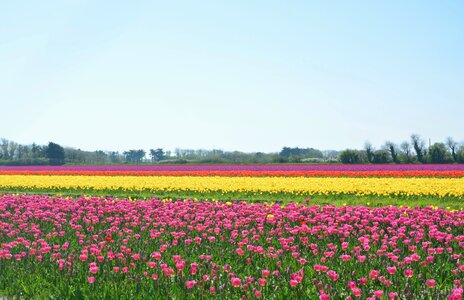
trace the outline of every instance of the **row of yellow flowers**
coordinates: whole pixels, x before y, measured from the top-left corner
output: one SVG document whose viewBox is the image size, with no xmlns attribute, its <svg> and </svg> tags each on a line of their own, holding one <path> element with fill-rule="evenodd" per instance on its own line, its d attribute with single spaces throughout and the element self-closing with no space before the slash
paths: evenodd
<svg viewBox="0 0 464 300">
<path fill-rule="evenodd" d="M 464 197 L 464 178 L 353 178 L 331 177 L 320 178 L 310 177 L 207 177 L 185 176 L 181 177 L 157 176 L 47 176 L 25 175 L 0 175 L 0 188 L 9 189 L 13 188 L 22 189 L 52 189 L 56 190 L 75 189 L 145 191 L 157 192 L 168 191 L 185 191 L 205 193 L 209 192 L 268 193 L 276 194 L 281 193 L 287 193 L 300 195 L 323 194 L 347 194 L 389 196 L 394 195 L 419 196 L 426 195 L 444 197 L 448 196 L 457 197 Z"/>
</svg>

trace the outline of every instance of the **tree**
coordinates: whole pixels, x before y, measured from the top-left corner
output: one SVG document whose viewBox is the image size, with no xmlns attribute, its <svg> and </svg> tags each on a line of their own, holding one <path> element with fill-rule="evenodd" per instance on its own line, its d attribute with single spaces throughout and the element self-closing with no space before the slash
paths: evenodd
<svg viewBox="0 0 464 300">
<path fill-rule="evenodd" d="M 385 147 L 386 149 L 389 153 L 394 163 L 399 163 L 397 147 L 396 144 L 390 141 L 388 141 L 385 143 Z"/>
<path fill-rule="evenodd" d="M 434 143 L 430 148 L 429 152 L 430 158 L 432 163 L 442 164 L 447 162 L 447 149 L 445 144 L 443 143 Z"/>
<path fill-rule="evenodd" d="M 464 163 L 464 145 L 461 145 L 457 151 L 456 152 L 457 162 L 460 163 Z"/>
<path fill-rule="evenodd" d="M 404 160 L 406 163 L 410 163 L 412 162 L 411 151 L 412 151 L 410 143 L 406 141 L 404 141 L 400 146 L 402 152 L 401 153 L 403 157 L 404 155 Z"/>
<path fill-rule="evenodd" d="M 50 165 L 63 165 L 65 161 L 65 155 L 64 148 L 62 147 L 58 144 L 51 142 L 50 141 L 46 149 L 46 156 L 49 160 Z"/>
<path fill-rule="evenodd" d="M 457 151 L 458 143 L 454 141 L 451 137 L 448 137 L 446 140 L 446 144 L 449 149 L 450 149 L 452 157 L 454 162 L 456 162 L 458 161 L 457 156 L 456 149 Z"/>
<path fill-rule="evenodd" d="M 123 153 L 127 162 L 136 163 L 141 163 L 143 159 L 145 156 L 145 151 L 141 149 L 137 150 L 132 150 L 126 151 Z"/>
<path fill-rule="evenodd" d="M 17 159 L 17 149 L 19 145 L 18 143 L 11 141 L 9 143 L 9 149 L 8 147 L 9 155 L 10 159 L 15 160 L 13 159 Z"/>
<path fill-rule="evenodd" d="M 417 159 L 420 163 L 425 163 L 425 157 L 426 153 L 425 144 L 424 140 L 417 134 L 412 134 L 411 137 L 411 141 L 414 149 L 416 153 Z"/>
<path fill-rule="evenodd" d="M 323 154 L 320 150 L 312 148 L 301 148 L 297 147 L 293 148 L 287 147 L 283 147 L 279 154 L 281 157 L 290 159 L 291 156 L 294 160 L 299 160 L 302 158 L 323 158 Z"/>
<path fill-rule="evenodd" d="M 158 162 L 167 158 L 166 157 L 164 150 L 162 148 L 158 148 L 156 149 L 150 149 L 150 156 L 153 162 Z"/>
<path fill-rule="evenodd" d="M 9 150 L 8 152 L 9 146 L 9 140 L 8 140 L 4 138 L 1 139 L 0 150 L 0 158 L 7 160 L 10 158 L 9 155 Z"/>
<path fill-rule="evenodd" d="M 377 150 L 373 152 L 372 157 L 372 162 L 375 164 L 384 164 L 388 163 L 388 152 L 385 150 Z"/>
<path fill-rule="evenodd" d="M 364 146 L 364 149 L 366 153 L 368 162 L 370 163 L 374 162 L 373 161 L 374 154 L 373 156 L 374 149 L 371 143 L 367 141 Z"/>
<path fill-rule="evenodd" d="M 43 148 L 35 143 L 34 142 L 31 146 L 31 155 L 33 159 L 37 158 L 43 155 Z"/>
<path fill-rule="evenodd" d="M 362 156 L 361 156 L 359 151 L 357 150 L 347 149 L 343 151 L 341 151 L 339 157 L 340 161 L 344 164 L 358 164 L 363 162 L 362 160 Z"/>
</svg>

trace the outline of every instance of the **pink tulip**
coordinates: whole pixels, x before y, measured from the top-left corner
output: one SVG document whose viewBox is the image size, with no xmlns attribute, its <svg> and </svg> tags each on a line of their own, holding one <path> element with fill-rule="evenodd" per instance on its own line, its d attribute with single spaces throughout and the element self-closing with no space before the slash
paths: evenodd
<svg viewBox="0 0 464 300">
<path fill-rule="evenodd" d="M 186 284 L 187 289 L 192 289 L 195 285 L 195 281 L 191 280 L 193 281 L 187 281 Z"/>
</svg>

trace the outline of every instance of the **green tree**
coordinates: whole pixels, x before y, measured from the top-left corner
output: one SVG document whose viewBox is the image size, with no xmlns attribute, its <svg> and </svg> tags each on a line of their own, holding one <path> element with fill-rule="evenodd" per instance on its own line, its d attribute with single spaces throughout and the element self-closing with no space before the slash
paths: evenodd
<svg viewBox="0 0 464 300">
<path fill-rule="evenodd" d="M 459 149 L 456 152 L 456 158 L 458 163 L 464 163 L 464 145 L 461 145 Z"/>
<path fill-rule="evenodd" d="M 372 157 L 372 162 L 375 164 L 384 164 L 388 163 L 388 152 L 385 150 L 377 150 L 373 152 Z"/>
<path fill-rule="evenodd" d="M 153 162 L 158 162 L 167 158 L 166 157 L 164 150 L 162 148 L 158 148 L 156 149 L 150 149 L 150 156 Z"/>
<path fill-rule="evenodd" d="M 412 134 L 411 137 L 411 141 L 414 149 L 416 153 L 417 159 L 420 163 L 425 163 L 425 159 L 426 153 L 425 143 L 423 139 L 417 134 Z"/>
<path fill-rule="evenodd" d="M 64 148 L 62 147 L 58 144 L 51 142 L 50 141 L 46 149 L 46 156 L 49 160 L 50 165 L 63 165 L 65 161 L 65 155 Z"/>
<path fill-rule="evenodd" d="M 370 142 L 366 142 L 364 146 L 364 149 L 366 153 L 368 162 L 371 163 L 373 163 L 374 153 L 374 149 L 371 143 Z"/>
<path fill-rule="evenodd" d="M 408 141 L 404 141 L 400 146 L 401 150 L 400 157 L 400 161 L 404 162 L 405 163 L 410 163 L 412 162 L 412 158 L 411 153 L 412 151 L 410 143 Z"/>
<path fill-rule="evenodd" d="M 458 143 L 453 140 L 453 138 L 449 137 L 446 140 L 446 144 L 449 149 L 450 149 L 452 157 L 454 162 L 457 162 L 458 160 L 456 151 L 458 146 Z"/>
<path fill-rule="evenodd" d="M 389 153 L 394 163 L 399 163 L 398 154 L 398 152 L 396 144 L 390 141 L 388 141 L 385 143 L 385 147 L 386 149 Z"/>
<path fill-rule="evenodd" d="M 363 162 L 362 157 L 359 150 L 347 149 L 341 152 L 340 151 L 339 158 L 342 164 L 359 164 Z"/>
<path fill-rule="evenodd" d="M 447 158 L 448 154 L 446 145 L 443 143 L 434 143 L 430 148 L 429 153 L 432 164 L 433 163 L 441 164 L 449 161 Z"/>
<path fill-rule="evenodd" d="M 126 151 L 123 153 L 127 162 L 136 163 L 140 163 L 142 162 L 144 157 L 145 157 L 145 151 L 141 149 L 137 150 L 132 150 Z"/>
</svg>

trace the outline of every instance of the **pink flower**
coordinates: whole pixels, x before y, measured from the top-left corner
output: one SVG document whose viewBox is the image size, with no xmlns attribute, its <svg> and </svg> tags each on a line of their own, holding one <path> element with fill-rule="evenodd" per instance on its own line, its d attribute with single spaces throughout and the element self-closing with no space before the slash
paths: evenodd
<svg viewBox="0 0 464 300">
<path fill-rule="evenodd" d="M 290 285 L 290 286 L 294 287 L 298 285 L 298 281 L 293 279 L 292 280 L 291 279 L 289 283 Z"/>
<path fill-rule="evenodd" d="M 139 260 L 140 258 L 140 254 L 133 254 L 132 257 L 134 260 Z"/>
<path fill-rule="evenodd" d="M 245 252 L 242 250 L 244 249 L 238 248 L 237 247 L 236 252 L 239 256 L 243 256 Z"/>
<path fill-rule="evenodd" d="M 375 297 L 381 299 L 383 296 L 384 292 L 381 290 L 378 290 L 374 291 L 374 293 Z"/>
<path fill-rule="evenodd" d="M 161 253 L 159 252 L 154 252 L 153 251 L 152 256 L 154 259 L 159 260 L 161 259 Z"/>
<path fill-rule="evenodd" d="M 270 271 L 266 269 L 263 269 L 265 270 L 261 270 L 263 271 L 261 272 L 263 277 L 265 277 L 265 278 L 269 276 L 270 275 Z"/>
<path fill-rule="evenodd" d="M 404 275 L 409 278 L 413 277 L 413 272 L 414 274 L 413 270 L 409 269 L 407 269 L 404 271 Z"/>
<path fill-rule="evenodd" d="M 267 280 L 263 278 L 259 278 L 258 281 L 259 285 L 261 286 L 265 286 L 267 281 L 265 281 Z"/>
<path fill-rule="evenodd" d="M 372 270 L 369 274 L 369 278 L 373 280 L 374 280 L 378 277 L 379 273 L 379 271 L 377 270 Z"/>
<path fill-rule="evenodd" d="M 334 281 L 338 280 L 339 276 L 335 271 L 331 270 L 327 272 L 328 276 L 330 277 L 332 281 Z"/>
<path fill-rule="evenodd" d="M 319 297 L 320 300 L 330 300 L 330 294 L 322 293 Z"/>
<path fill-rule="evenodd" d="M 95 279 L 95 277 L 91 276 L 89 277 L 88 278 L 88 282 L 90 283 L 94 283 Z"/>
<path fill-rule="evenodd" d="M 388 274 L 392 275 L 396 273 L 397 270 L 395 266 L 391 267 L 387 267 L 386 269 Z"/>
<path fill-rule="evenodd" d="M 352 281 L 351 280 L 348 284 L 348 288 L 352 289 L 356 287 L 356 282 Z"/>
<path fill-rule="evenodd" d="M 231 279 L 232 286 L 235 287 L 240 287 L 241 285 L 241 279 L 236 277 L 235 277 Z"/>
<path fill-rule="evenodd" d="M 193 281 L 187 281 L 186 284 L 187 289 L 192 289 L 194 287 L 195 283 L 195 281 L 191 280 Z"/>
<path fill-rule="evenodd" d="M 341 255 L 340 258 L 341 260 L 346 261 L 350 261 L 351 257 L 352 256 L 348 255 L 344 254 L 345 255 Z M 359 260 L 359 257 L 358 258 Z"/>
<path fill-rule="evenodd" d="M 426 279 L 426 284 L 428 288 L 434 288 L 436 284 L 435 280 L 433 279 L 428 279 L 427 281 Z"/>
<path fill-rule="evenodd" d="M 361 295 L 361 289 L 356 287 L 357 288 L 354 288 L 351 290 L 354 296 L 356 297 L 360 297 Z"/>
<path fill-rule="evenodd" d="M 258 290 L 256 290 L 255 289 L 254 294 L 256 298 L 260 298 L 262 296 L 262 292 Z"/>
</svg>

